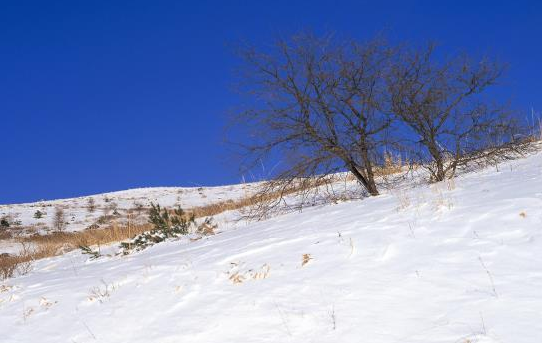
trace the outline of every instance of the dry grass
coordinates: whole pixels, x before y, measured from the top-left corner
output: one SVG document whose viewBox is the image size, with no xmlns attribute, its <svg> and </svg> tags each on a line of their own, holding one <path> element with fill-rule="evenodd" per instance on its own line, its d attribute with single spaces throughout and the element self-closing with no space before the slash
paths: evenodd
<svg viewBox="0 0 542 343">
<path fill-rule="evenodd" d="M 0 279 L 5 279 L 17 275 L 23 275 L 30 271 L 32 262 L 39 259 L 55 256 L 77 249 L 82 246 L 104 245 L 132 238 L 135 236 L 151 229 L 151 224 L 135 225 L 129 223 L 125 225 L 119 226 L 114 224 L 107 228 L 74 232 L 54 232 L 49 234 L 43 235 L 36 234 L 28 237 L 20 238 L 19 241 L 22 245 L 22 250 L 16 255 L 4 255 L 0 257 Z"/>
<path fill-rule="evenodd" d="M 36 259 L 43 258 L 44 252 L 36 250 L 31 250 L 27 244 L 23 244 L 21 251 L 17 255 L 1 254 L 0 257 L 0 280 L 6 279 L 11 277 L 15 275 L 23 275 L 29 272 L 32 268 L 32 262 Z"/>
<path fill-rule="evenodd" d="M 302 261 L 301 266 L 302 266 L 306 265 L 309 261 L 313 259 L 310 254 L 303 254 L 302 257 Z"/>
<path fill-rule="evenodd" d="M 126 224 L 118 225 L 113 222 L 108 227 L 72 232 L 54 232 L 43 235 L 39 234 L 35 234 L 24 238 L 19 238 L 19 242 L 25 246 L 33 245 L 33 249 L 24 249 L 19 255 L 0 256 L 0 279 L 4 279 L 19 274 L 24 274 L 26 271 L 18 269 L 27 269 L 30 267 L 23 267 L 38 259 L 55 256 L 77 249 L 82 246 L 88 246 L 105 245 L 130 239 L 144 232 L 148 231 L 152 228 L 152 224 L 135 224 L 129 219 Z M 194 214 L 195 218 L 211 217 L 227 211 L 237 210 L 254 205 L 262 201 L 285 195 L 276 193 L 277 194 L 255 195 L 247 196 L 237 200 L 227 200 L 203 206 L 195 207 L 186 211 L 189 214 Z M 292 189 L 287 192 L 292 193 L 300 189 Z M 214 230 L 208 230 L 207 234 L 213 234 Z"/>
<path fill-rule="evenodd" d="M 334 179 L 326 179 L 311 183 L 306 183 L 302 182 L 298 184 L 276 190 L 264 187 L 259 191 L 252 195 L 246 196 L 237 200 L 227 200 L 203 206 L 195 207 L 186 211 L 187 213 L 194 214 L 195 218 L 210 217 L 229 211 L 239 210 L 247 208 L 251 208 L 260 204 L 284 197 L 288 195 L 304 191 L 308 188 L 313 188 L 321 186 L 326 183 L 331 183 Z"/>
<path fill-rule="evenodd" d="M 240 284 L 248 280 L 261 280 L 265 279 L 269 276 L 271 267 L 267 263 L 263 265 L 258 269 L 253 269 L 243 270 L 242 265 L 245 263 L 237 262 L 231 262 L 230 265 L 230 270 L 226 273 L 230 281 L 234 284 Z"/>
<path fill-rule="evenodd" d="M 82 231 L 70 232 L 54 232 L 42 235 L 36 234 L 27 237 L 19 238 L 19 242 L 25 247 L 18 255 L 4 255 L 0 257 L 0 279 L 5 279 L 17 275 L 22 275 L 29 271 L 30 266 L 33 261 L 43 258 L 55 256 L 77 249 L 82 246 L 88 246 L 105 245 L 130 239 L 144 232 L 148 231 L 152 228 L 152 224 L 133 224 L 129 219 L 126 224 L 120 225 L 113 223 L 106 228 L 88 229 Z M 259 200 L 254 197 L 248 197 L 235 201 L 230 200 L 193 208 L 187 211 L 187 213 L 193 213 L 196 218 L 209 217 L 219 214 L 226 211 L 235 210 L 251 205 Z M 208 230 L 207 234 L 211 234 L 212 230 Z M 31 244 L 32 249 L 28 248 Z"/>
<path fill-rule="evenodd" d="M 19 265 L 24 261 L 20 259 L 19 260 L 19 256 L 12 256 L 8 254 L 4 255 L 0 256 L 0 280 L 6 279 L 11 277 L 17 273 L 17 269 Z"/>
<path fill-rule="evenodd" d="M 9 230 L 2 229 L 4 230 L 0 230 L 0 240 L 6 240 L 12 238 L 13 236 L 12 232 Z"/>
<path fill-rule="evenodd" d="M 95 228 L 74 232 L 54 232 L 43 235 L 37 234 L 18 239 L 24 248 L 18 255 L 0 255 L 0 279 L 6 278 L 27 273 L 31 268 L 31 263 L 36 260 L 59 255 L 77 249 L 82 246 L 96 246 L 105 245 L 130 239 L 152 228 L 151 224 L 134 224 L 130 218 L 126 224 L 118 225 L 114 222 L 104 228 Z M 256 206 L 261 203 L 289 195 L 297 192 L 304 191 L 306 187 L 317 187 L 322 185 L 322 182 L 308 184 L 304 183 L 284 190 L 266 193 L 260 192 L 235 200 L 227 200 L 214 203 L 208 205 L 195 207 L 187 210 L 187 214 L 192 214 L 197 218 L 211 217 L 227 211 L 239 210 Z M 388 175 L 399 172 L 402 167 L 401 161 L 389 158 L 386 162 L 386 166 L 381 168 L 377 171 L 377 175 Z M 140 213 L 148 209 L 138 208 L 136 212 Z M 128 212 L 130 217 L 135 209 Z"/>
<path fill-rule="evenodd" d="M 410 165 L 404 162 L 400 155 L 394 155 L 386 153 L 384 157 L 384 165 L 376 167 L 374 172 L 377 177 L 392 175 L 397 174 L 403 171 L 405 166 Z"/>
<path fill-rule="evenodd" d="M 32 236 L 21 239 L 26 242 L 30 242 L 40 246 L 48 247 L 52 252 L 56 248 L 66 250 L 71 250 L 80 246 L 85 246 L 102 245 L 120 241 L 131 238 L 135 236 L 151 229 L 151 224 L 144 224 L 136 225 L 129 223 L 121 226 L 114 224 L 106 228 L 94 229 L 90 229 L 74 232 L 54 232 L 50 234 L 42 235 L 37 234 Z"/>
<path fill-rule="evenodd" d="M 419 166 L 408 161 L 403 159 L 400 155 L 394 155 L 385 153 L 384 158 L 384 164 L 379 166 L 378 165 L 373 167 L 373 172 L 376 177 L 382 177 L 399 174 L 400 173 L 405 172 L 406 168 L 410 168 L 415 169 L 419 167 Z M 345 180 L 350 181 L 356 181 L 356 177 L 349 172 Z"/>
</svg>

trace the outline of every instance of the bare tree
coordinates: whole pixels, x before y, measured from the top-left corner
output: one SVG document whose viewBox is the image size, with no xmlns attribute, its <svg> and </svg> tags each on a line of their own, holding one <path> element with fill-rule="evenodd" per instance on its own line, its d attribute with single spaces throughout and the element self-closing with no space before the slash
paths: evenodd
<svg viewBox="0 0 542 343">
<path fill-rule="evenodd" d="M 509 153 L 517 150 L 520 146 L 515 134 L 519 132 L 517 123 L 506 107 L 493 105 L 484 96 L 489 88 L 495 85 L 503 73 L 504 68 L 499 64 L 485 60 L 474 63 L 466 57 L 455 58 L 442 63 L 435 62 L 434 45 L 429 45 L 426 50 L 416 50 L 404 52 L 393 68 L 393 72 L 388 75 L 388 90 L 390 94 L 392 111 L 409 130 L 410 141 L 414 143 L 410 148 L 414 158 L 429 170 L 432 181 L 440 181 L 454 176 L 457 169 L 482 157 L 488 159 L 504 157 Z"/>
<path fill-rule="evenodd" d="M 63 231 L 66 225 L 66 220 L 65 216 L 64 211 L 61 207 L 56 207 L 53 219 L 53 227 L 58 231 Z"/>
<path fill-rule="evenodd" d="M 95 211 L 96 207 L 95 201 L 93 197 L 89 197 L 87 201 L 87 207 L 88 211 L 92 213 L 93 212 Z"/>
<path fill-rule="evenodd" d="M 243 145 L 247 152 L 247 166 L 251 167 L 270 156 L 279 156 L 280 162 L 265 193 L 278 192 L 282 195 L 292 191 L 326 183 L 331 175 L 340 171 L 349 171 L 370 195 L 379 195 L 374 173 L 375 166 L 383 164 L 384 147 L 389 144 L 388 132 L 392 124 L 392 116 L 387 115 L 385 77 L 395 53 L 383 40 L 377 39 L 362 44 L 352 41 L 337 42 L 332 36 L 319 37 L 304 33 L 288 39 L 278 39 L 269 53 L 259 52 L 252 48 L 242 49 L 241 54 L 248 69 L 243 84 L 254 100 L 250 108 L 235 117 L 243 127 L 252 129 L 250 143 Z"/>
<path fill-rule="evenodd" d="M 375 171 L 384 170 L 386 163 L 385 158 L 398 152 L 407 153 L 407 164 L 417 163 L 428 169 L 433 181 L 440 181 L 455 175 L 457 170 L 470 166 L 495 162 L 516 156 L 526 150 L 529 140 L 520 138 L 521 127 L 504 105 L 492 105 L 486 92 L 495 85 L 505 70 L 500 64 L 485 60 L 475 63 L 463 56 L 440 63 L 436 62 L 432 44 L 426 49 L 407 50 L 388 45 L 384 40 L 377 39 L 364 43 L 353 41 L 338 41 L 331 36 L 317 37 L 311 34 L 298 34 L 289 39 L 278 39 L 270 51 L 263 52 L 250 48 L 241 49 L 241 54 L 247 67 L 243 85 L 252 97 L 248 109 L 236 115 L 239 127 L 251 130 L 249 143 L 242 145 L 246 152 L 245 167 L 251 168 L 269 158 L 279 161 L 257 198 L 277 204 L 288 194 L 295 193 L 304 200 L 308 190 L 315 192 L 336 182 L 335 175 L 341 171 L 349 171 L 369 195 L 378 195 L 380 179 L 375 177 Z"/>
</svg>

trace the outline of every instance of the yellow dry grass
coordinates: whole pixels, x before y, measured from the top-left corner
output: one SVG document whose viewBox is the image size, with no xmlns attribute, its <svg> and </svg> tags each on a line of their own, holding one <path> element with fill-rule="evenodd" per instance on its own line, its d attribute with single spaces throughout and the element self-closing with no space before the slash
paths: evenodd
<svg viewBox="0 0 542 343">
<path fill-rule="evenodd" d="M 302 257 L 302 261 L 301 266 L 302 266 L 306 265 L 309 261 L 313 259 L 310 254 L 303 254 Z"/>
<path fill-rule="evenodd" d="M 17 274 L 24 274 L 30 270 L 32 262 L 39 259 L 59 255 L 77 249 L 81 246 L 88 246 L 105 245 L 130 239 L 152 228 L 151 224 L 135 224 L 130 220 L 125 224 L 119 225 L 113 222 L 108 227 L 72 232 L 55 232 L 42 235 L 38 234 L 18 239 L 25 246 L 18 255 L 0 255 L 0 279 L 4 279 Z M 304 190 L 307 186 L 305 183 L 300 186 L 293 187 L 281 192 L 272 192 L 265 194 L 260 193 L 244 197 L 237 200 L 227 200 L 192 208 L 187 210 L 187 214 L 193 214 L 195 218 L 211 217 L 227 211 L 232 211 L 253 206 L 259 203 Z M 400 160 L 390 157 L 386 157 L 386 165 L 375 170 L 375 175 L 389 175 L 401 171 L 402 164 Z M 317 187 L 326 181 L 320 181 L 316 183 L 309 183 L 309 187 Z"/>
<path fill-rule="evenodd" d="M 44 235 L 34 235 L 18 239 L 22 246 L 21 251 L 15 255 L 7 255 L 0 256 L 0 279 L 4 279 L 12 276 L 16 274 L 24 274 L 30 270 L 30 265 L 33 261 L 44 258 L 59 255 L 83 246 L 104 245 L 129 239 L 135 236 L 151 229 L 151 224 L 134 225 L 129 223 L 121 226 L 114 224 L 106 228 L 80 231 L 74 232 L 55 232 Z"/>
<path fill-rule="evenodd" d="M 0 255 L 0 279 L 4 279 L 12 276 L 16 274 L 24 274 L 29 271 L 31 262 L 39 259 L 59 255 L 77 249 L 81 246 L 88 246 L 105 245 L 130 239 L 144 232 L 148 231 L 152 228 L 152 224 L 134 224 L 130 220 L 125 224 L 119 225 L 113 222 L 108 227 L 72 232 L 54 232 L 43 235 L 37 234 L 27 237 L 19 238 L 19 241 L 24 247 L 21 252 L 16 255 Z M 188 214 L 194 214 L 195 218 L 210 217 L 228 211 L 235 210 L 252 205 L 261 200 L 261 197 L 254 196 L 250 196 L 235 201 L 229 200 L 193 208 L 187 211 Z M 210 234 L 214 233 L 211 229 L 203 234 Z"/>
</svg>

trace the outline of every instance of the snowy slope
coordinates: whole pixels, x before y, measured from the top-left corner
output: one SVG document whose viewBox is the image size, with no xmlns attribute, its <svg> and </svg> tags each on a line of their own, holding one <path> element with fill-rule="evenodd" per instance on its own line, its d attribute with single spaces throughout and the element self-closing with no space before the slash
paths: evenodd
<svg viewBox="0 0 542 343">
<path fill-rule="evenodd" d="M 164 243 L 128 256 L 105 257 L 91 261 L 78 252 L 39 261 L 30 274 L 2 282 L 0 286 L 0 337 L 2 342 L 154 342 L 372 342 L 453 342 L 521 342 L 542 343 L 542 158 L 541 154 L 466 176 L 451 182 L 397 191 L 374 198 L 309 209 L 301 213 L 291 213 L 265 221 L 222 228 L 222 233 L 196 241 L 183 240 Z"/>
<path fill-rule="evenodd" d="M 56 207 L 64 210 L 68 224 L 66 228 L 67 231 L 77 231 L 82 230 L 95 223 L 103 214 L 111 214 L 115 208 L 121 218 L 129 211 L 141 206 L 148 208 L 151 202 L 167 207 L 177 207 L 190 208 L 228 200 L 235 200 L 250 195 L 257 183 L 242 184 L 216 187 L 167 187 L 145 188 L 136 189 L 93 195 L 82 197 L 21 204 L 0 205 L 0 217 L 8 216 L 11 221 L 18 221 L 22 230 L 31 228 L 36 232 L 45 232 L 44 228 L 51 230 Z M 90 212 L 88 201 L 91 197 L 95 202 L 95 210 Z M 43 218 L 37 219 L 33 216 L 38 210 L 45 214 Z"/>
</svg>

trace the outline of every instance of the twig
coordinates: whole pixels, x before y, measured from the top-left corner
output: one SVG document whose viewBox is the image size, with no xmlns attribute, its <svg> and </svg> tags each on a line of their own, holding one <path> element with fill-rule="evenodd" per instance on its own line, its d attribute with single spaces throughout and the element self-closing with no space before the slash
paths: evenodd
<svg viewBox="0 0 542 343">
<path fill-rule="evenodd" d="M 332 326 L 333 330 L 336 330 L 336 318 L 334 305 L 333 303 L 332 308 L 330 315 L 332 320 Z"/>
<path fill-rule="evenodd" d="M 498 295 L 495 288 L 494 281 L 493 277 L 491 273 L 488 269 L 483 261 L 481 256 L 479 256 L 479 260 L 482 266 L 486 272 L 488 276 L 492 289 L 493 293 L 496 298 L 498 298 Z"/>
<path fill-rule="evenodd" d="M 96 340 L 97 339 L 93 332 L 90 329 L 85 322 L 82 322 L 85 327 L 87 330 L 91 335 L 94 340 Z"/>
<path fill-rule="evenodd" d="M 291 336 L 292 336 L 292 334 L 287 324 L 287 322 L 279 306 L 275 302 L 275 307 L 276 307 L 279 314 L 281 318 L 283 324 L 285 328 L 288 335 Z"/>
<path fill-rule="evenodd" d="M 482 333 L 483 335 L 487 335 L 487 333 L 484 319 L 482 313 L 483 312 L 479 312 L 482 324 Z"/>
</svg>

